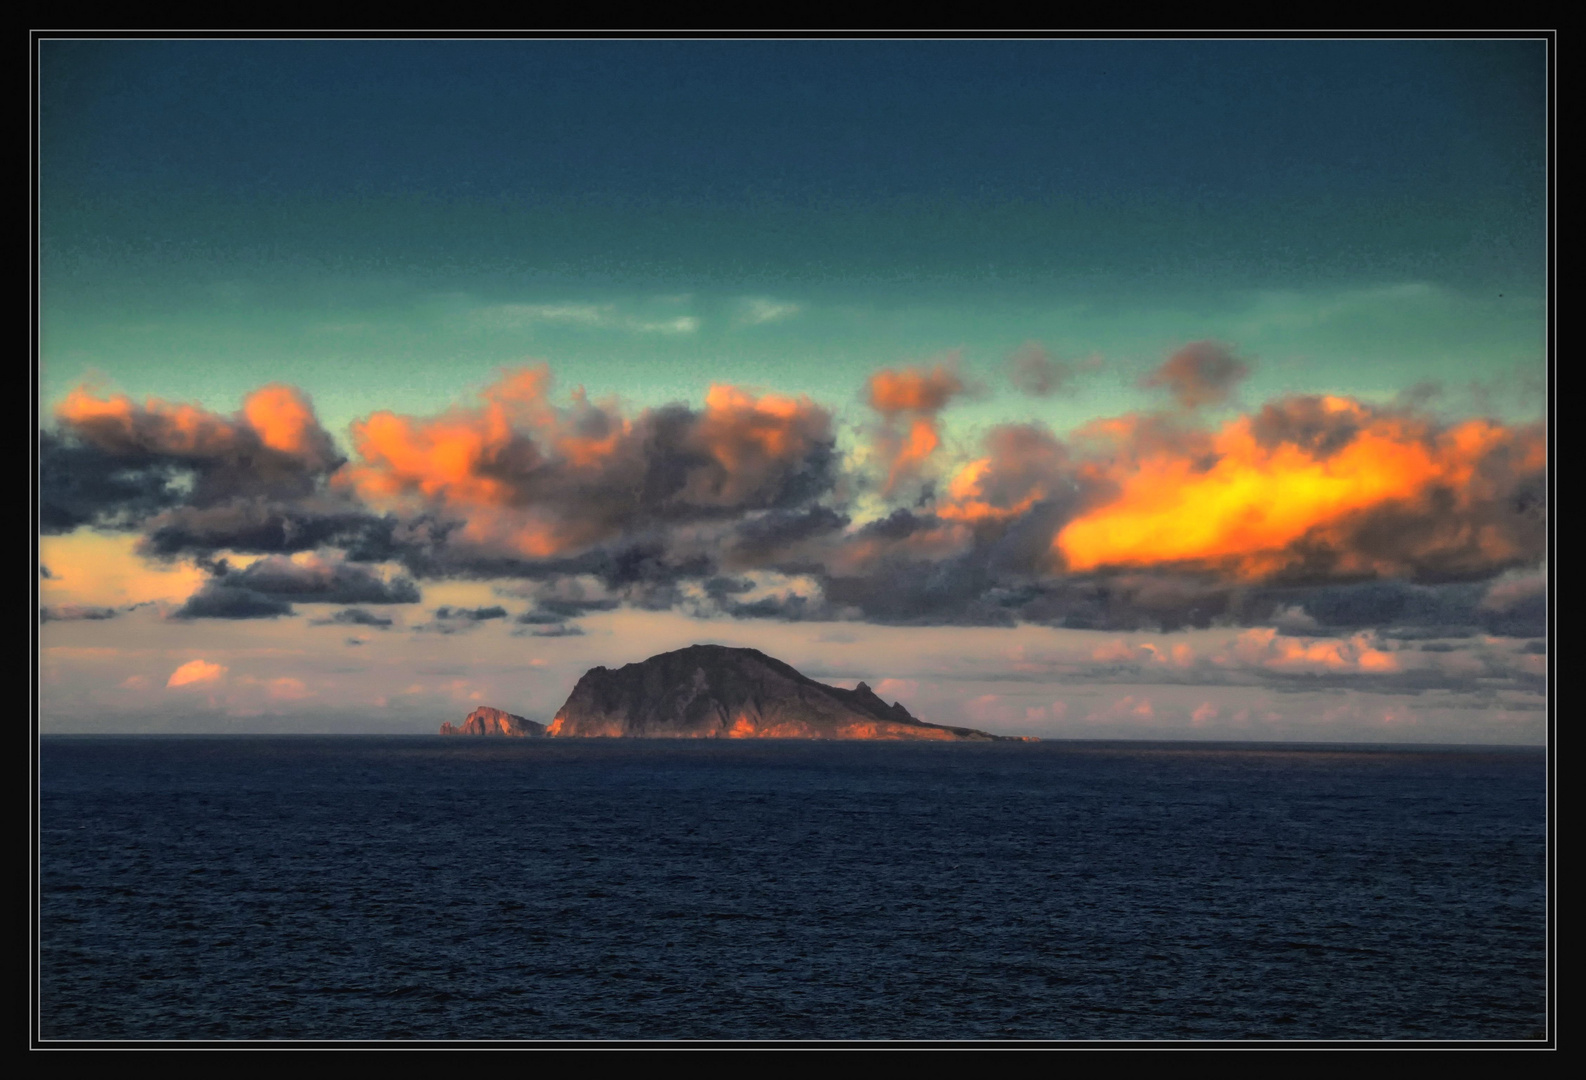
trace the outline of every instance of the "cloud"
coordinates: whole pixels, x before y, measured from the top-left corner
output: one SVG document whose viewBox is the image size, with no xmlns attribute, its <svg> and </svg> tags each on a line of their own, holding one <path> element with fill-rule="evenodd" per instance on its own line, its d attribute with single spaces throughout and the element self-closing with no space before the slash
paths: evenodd
<svg viewBox="0 0 1586 1080">
<path fill-rule="evenodd" d="M 527 630 L 528 636 L 548 638 L 583 636 L 586 632 L 576 625 L 564 624 L 557 624 L 553 626 Z M 515 631 L 520 634 L 526 631 Z"/>
<path fill-rule="evenodd" d="M 1237 383 L 1249 374 L 1249 365 L 1239 359 L 1224 345 L 1211 341 L 1201 341 L 1189 344 L 1173 353 L 1161 366 L 1140 381 L 1143 388 L 1166 388 L 1181 407 L 1188 409 L 1227 401 Z"/>
<path fill-rule="evenodd" d="M 1316 631 L 1319 627 L 1317 620 L 1297 604 L 1277 610 L 1272 619 L 1275 629 L 1285 633 Z"/>
<path fill-rule="evenodd" d="M 1182 407 L 1101 419 L 1060 437 L 1040 423 L 995 425 L 966 456 L 944 446 L 942 412 L 968 390 L 952 364 L 875 372 L 866 385 L 880 454 L 840 456 L 833 413 L 810 399 L 716 384 L 697 408 L 676 404 L 635 412 L 575 392 L 556 403 L 545 366 L 507 370 L 471 404 L 420 417 L 374 412 L 354 426 L 355 458 L 341 465 L 302 395 L 278 386 L 249 395 L 238 415 L 77 392 L 41 445 L 58 522 L 121 530 L 127 574 L 168 576 L 126 595 L 93 586 L 99 556 L 69 557 L 80 539 L 117 540 L 93 529 L 47 538 L 42 618 L 186 595 L 176 618 L 258 618 L 292 614 L 294 603 L 419 603 L 421 580 L 515 581 L 496 592 L 530 602 L 515 626 L 570 634 L 581 616 L 622 607 L 780 620 L 860 620 L 889 625 L 1046 625 L 1151 635 L 1214 625 L 1260 627 L 1297 642 L 1374 631 L 1383 642 L 1545 634 L 1546 442 L 1542 427 L 1446 420 L 1338 396 L 1290 396 L 1216 423 L 1187 406 L 1232 387 L 1236 368 L 1185 349 L 1158 373 Z M 1170 675 L 1172 654 L 1135 654 L 1132 665 Z M 448 634 L 480 622 L 455 612 L 423 627 Z M 877 460 L 900 507 L 874 499 Z M 388 626 L 345 612 L 321 622 Z M 238 570 L 234 553 L 266 556 Z"/>
<path fill-rule="evenodd" d="M 875 438 L 875 448 L 888 469 L 882 490 L 889 495 L 903 482 L 918 477 L 941 442 L 936 415 L 967 388 L 952 364 L 940 364 L 928 371 L 922 368 L 884 369 L 873 374 L 867 382 L 866 393 L 867 403 L 884 418 Z"/>
<path fill-rule="evenodd" d="M 393 535 L 400 526 L 393 518 L 377 516 L 350 505 L 337 506 L 325 499 L 306 499 L 293 504 L 275 502 L 261 498 L 246 498 L 211 507 L 177 506 L 158 513 L 142 522 L 143 538 L 139 547 L 145 554 L 164 559 L 188 553 L 206 554 L 226 550 L 242 553 L 294 553 L 335 546 L 378 559 L 392 550 Z"/>
<path fill-rule="evenodd" d="M 274 700 L 299 700 L 313 696 L 313 692 L 301 680 L 291 677 L 280 677 L 267 681 L 266 686 L 268 695 Z"/>
<path fill-rule="evenodd" d="M 248 589 L 232 587 L 212 581 L 188 598 L 186 602 L 172 614 L 172 618 L 184 620 L 199 618 L 241 619 L 260 618 L 272 618 L 296 613 L 289 602 Z"/>
<path fill-rule="evenodd" d="M 466 608 L 444 605 L 434 611 L 434 617 L 431 622 L 414 627 L 416 631 L 452 634 L 467 631 L 481 623 L 506 618 L 508 613 L 503 607 L 496 605 L 486 607 Z"/>
<path fill-rule="evenodd" d="M 874 689 L 876 694 L 884 698 L 905 699 L 911 699 L 918 693 L 919 685 L 917 680 L 906 679 L 884 678 L 878 682 Z"/>
<path fill-rule="evenodd" d="M 39 616 L 41 622 L 56 621 L 105 620 L 113 618 L 120 614 L 119 609 L 101 606 L 69 604 L 56 607 L 46 605 L 41 606 Z"/>
<path fill-rule="evenodd" d="M 490 557 L 546 560 L 573 555 L 642 530 L 799 504 L 830 489 L 835 471 L 830 413 L 805 399 L 762 394 L 720 384 L 711 387 L 702 412 L 674 405 L 625 419 L 613 404 L 593 405 L 577 393 L 571 409 L 558 409 L 548 402 L 549 373 L 543 366 L 512 371 L 483 392 L 484 405 L 422 420 L 379 412 L 353 425 L 360 460 L 338 474 L 337 483 L 368 501 L 409 518 L 424 511 L 460 522 L 438 545 L 440 556 L 469 561 Z"/>
<path fill-rule="evenodd" d="M 1545 569 L 1506 572 L 1490 584 L 1478 605 L 1481 610 L 1499 613 L 1508 613 L 1521 608 L 1544 608 L 1547 580 Z"/>
<path fill-rule="evenodd" d="M 274 617 L 295 614 L 291 601 L 339 604 L 391 604 L 420 602 L 420 591 L 411 579 L 399 576 L 387 581 L 368 567 L 310 554 L 293 557 L 267 556 L 238 571 L 224 559 L 208 565 L 212 577 L 171 616 L 178 619 L 207 618 L 237 619 Z"/>
<path fill-rule="evenodd" d="M 998 425 L 985 436 L 986 456 L 971 461 L 954 475 L 934 512 L 941 519 L 974 523 L 990 521 L 1004 522 L 1024 515 L 1038 502 L 1075 490 L 1075 482 L 1067 448 L 1041 425 Z"/>
<path fill-rule="evenodd" d="M 1052 356 L 1038 343 L 1030 342 L 1016 350 L 1008 360 L 1007 368 L 1010 381 L 1016 389 L 1029 396 L 1043 398 L 1067 392 L 1071 387 L 1074 371 L 1071 365 Z"/>
<path fill-rule="evenodd" d="M 934 414 L 965 390 L 965 385 L 950 365 L 939 365 L 929 371 L 920 368 L 884 369 L 873 374 L 867 382 L 868 404 L 882 414 L 910 413 Z"/>
<path fill-rule="evenodd" d="M 1239 635 L 1229 652 L 1215 659 L 1218 664 L 1237 663 L 1283 671 L 1388 673 L 1400 670 L 1401 664 L 1396 654 L 1380 649 L 1373 635 L 1363 632 L 1347 640 L 1298 638 L 1281 635 L 1273 628 L 1252 628 Z"/>
<path fill-rule="evenodd" d="M 1160 646 L 1151 642 L 1128 644 L 1119 638 L 1098 646 L 1092 650 L 1091 658 L 1099 663 L 1157 665 L 1188 669 L 1196 666 L 1197 658 L 1193 647 L 1187 643 L 1181 642 Z"/>
<path fill-rule="evenodd" d="M 434 614 L 437 619 L 450 620 L 481 621 L 505 618 L 507 614 L 506 610 L 500 606 L 481 607 L 470 609 L 443 606 L 435 610 Z"/>
<path fill-rule="evenodd" d="M 747 298 L 740 302 L 739 322 L 745 325 L 762 325 L 786 320 L 799 314 L 803 310 L 800 304 L 778 301 L 766 298 Z"/>
<path fill-rule="evenodd" d="M 1147 696 L 1125 695 L 1105 708 L 1091 711 L 1085 718 L 1085 723 L 1139 722 L 1152 721 L 1157 718 L 1157 708 Z"/>
<path fill-rule="evenodd" d="M 630 320 L 625 323 L 626 327 L 639 332 L 671 334 L 690 334 L 696 332 L 701 324 L 700 318 L 692 316 L 676 316 L 657 320 Z"/>
<path fill-rule="evenodd" d="M 55 411 L 61 434 L 41 441 L 41 463 L 50 465 L 41 477 L 41 496 L 48 524 L 63 525 L 67 518 L 90 520 L 179 503 L 208 507 L 239 496 L 293 497 L 309 494 L 320 480 L 342 462 L 333 440 L 318 423 L 308 398 L 295 388 L 274 383 L 248 394 L 239 413 L 228 418 L 194 406 L 149 399 L 140 406 L 124 395 L 99 398 L 83 386 L 72 391 Z"/>
<path fill-rule="evenodd" d="M 547 303 L 543 304 L 500 304 L 478 310 L 474 314 L 474 321 L 487 325 L 505 328 L 517 328 L 539 323 L 554 323 L 591 326 L 609 324 L 614 320 L 615 306 L 611 304 L 571 303 Z"/>
<path fill-rule="evenodd" d="M 646 318 L 624 313 L 613 303 L 560 302 L 556 303 L 514 303 L 494 305 L 477 309 L 470 316 L 475 325 L 497 329 L 521 329 L 541 324 L 643 333 L 686 334 L 696 332 L 701 322 L 696 316 L 680 315 L 657 318 Z"/>
<path fill-rule="evenodd" d="M 46 430 L 39 435 L 39 497 L 40 531 L 46 535 L 67 533 L 82 525 L 93 524 L 101 528 L 134 528 L 146 516 L 183 499 L 174 462 L 147 455 L 119 456 Z"/>
<path fill-rule="evenodd" d="M 166 684 L 167 688 L 174 688 L 183 686 L 218 682 L 229 670 L 226 666 L 201 659 L 194 659 L 176 668 L 169 677 Z"/>
<path fill-rule="evenodd" d="M 1444 427 L 1411 415 L 1375 410 L 1350 399 L 1331 396 L 1275 409 L 1284 416 L 1302 412 L 1318 422 L 1274 433 L 1261 417 L 1233 418 L 1192 453 L 1173 446 L 1091 463 L 1090 470 L 1107 480 L 1113 492 L 1062 528 L 1052 545 L 1072 572 L 1110 567 L 1179 565 L 1211 570 L 1236 580 L 1323 580 L 1346 577 L 1473 578 L 1540 559 L 1546 530 L 1537 506 L 1542 492 L 1545 444 L 1540 427 L 1509 428 L 1481 419 Z"/>
<path fill-rule="evenodd" d="M 223 561 L 214 580 L 215 585 L 304 602 L 339 604 L 417 604 L 421 598 L 417 584 L 408 577 L 398 576 L 388 581 L 366 566 L 307 554 L 294 557 L 268 556 L 239 571 L 231 570 Z"/>
<path fill-rule="evenodd" d="M 369 626 L 384 629 L 393 625 L 394 620 L 388 617 L 380 616 L 357 607 L 350 607 L 337 612 L 325 619 L 311 620 L 312 625 L 350 625 Z M 349 643 L 364 643 L 358 639 L 348 639 Z"/>
<path fill-rule="evenodd" d="M 743 566 L 772 566 L 783 560 L 799 560 L 802 552 L 805 559 L 816 557 L 813 544 L 838 534 L 852 522 L 850 516 L 823 505 L 817 505 L 798 510 L 773 510 L 746 518 L 734 531 L 727 552 L 729 563 Z"/>
</svg>

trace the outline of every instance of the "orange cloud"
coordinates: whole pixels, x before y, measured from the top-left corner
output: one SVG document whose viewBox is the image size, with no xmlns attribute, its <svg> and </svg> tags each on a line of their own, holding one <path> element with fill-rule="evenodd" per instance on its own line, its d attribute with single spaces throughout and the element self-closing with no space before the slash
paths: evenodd
<svg viewBox="0 0 1586 1080">
<path fill-rule="evenodd" d="M 986 456 L 970 462 L 957 472 L 947 486 L 945 497 L 935 508 L 938 518 L 974 524 L 1004 522 L 1024 514 L 1037 502 L 1053 495 L 1059 484 L 1065 483 L 1066 448 L 1041 425 L 998 425 L 985 438 Z"/>
<path fill-rule="evenodd" d="M 619 533 L 647 513 L 669 518 L 713 513 L 719 508 L 773 507 L 822 465 L 832 443 L 830 414 L 804 397 L 760 395 L 729 385 L 712 385 L 701 413 L 674 407 L 625 419 L 613 405 L 592 405 L 579 390 L 570 409 L 558 409 L 548 401 L 550 374 L 543 365 L 509 372 L 481 393 L 484 405 L 423 419 L 378 412 L 352 426 L 359 462 L 338 473 L 337 481 L 373 503 L 395 508 L 431 506 L 454 511 L 466 522 L 459 534 L 461 541 L 539 559 L 574 551 Z"/>
<path fill-rule="evenodd" d="M 201 659 L 195 659 L 180 666 L 171 674 L 166 684 L 168 688 L 172 688 L 202 683 L 218 682 L 228 669 L 226 666 L 205 661 Z"/>
<path fill-rule="evenodd" d="M 1147 642 L 1131 646 L 1119 638 L 1098 646 L 1091 652 L 1092 659 L 1104 663 L 1152 663 L 1187 668 L 1195 666 L 1196 658 L 1193 648 L 1185 643 L 1177 643 L 1169 647 L 1161 647 L 1153 643 Z"/>
<path fill-rule="evenodd" d="M 1317 671 L 1391 672 L 1400 670 L 1401 665 L 1396 655 L 1377 648 L 1375 639 L 1369 634 L 1357 634 L 1348 639 L 1305 639 L 1283 636 L 1272 628 L 1253 628 L 1240 634 L 1232 648 L 1232 655 L 1219 657 L 1218 662 L 1225 664 L 1235 661 L 1276 670 Z"/>
<path fill-rule="evenodd" d="M 57 417 L 91 442 L 113 452 L 152 452 L 188 456 L 213 456 L 226 452 L 236 443 L 236 425 L 217 415 L 192 405 L 172 404 L 150 397 L 141 408 L 124 394 L 99 399 L 80 386 L 70 392 L 57 409 Z"/>
<path fill-rule="evenodd" d="M 273 698 L 281 700 L 297 700 L 312 696 L 312 693 L 301 680 L 290 677 L 281 677 L 269 681 L 268 686 L 269 695 Z"/>
<path fill-rule="evenodd" d="M 949 366 L 940 365 L 929 371 L 916 368 L 884 369 L 872 375 L 867 384 L 867 398 L 869 405 L 885 418 L 876 440 L 877 451 L 888 464 L 888 475 L 883 487 L 883 494 L 891 494 L 900 483 L 917 475 L 941 443 L 936 414 L 965 389 L 963 382 Z"/>
<path fill-rule="evenodd" d="M 872 375 L 867 385 L 868 401 L 872 408 L 887 414 L 902 412 L 935 413 L 964 390 L 964 383 L 950 368 L 939 365 L 930 371 L 909 367 L 901 370 L 884 369 Z"/>
<path fill-rule="evenodd" d="M 114 454 L 154 454 L 196 459 L 229 457 L 249 447 L 262 447 L 320 468 L 335 461 L 334 444 L 320 426 L 307 396 L 295 388 L 273 383 L 249 394 L 237 416 L 229 418 L 189 404 L 175 404 L 149 397 L 140 407 L 124 394 L 100 399 L 82 386 L 71 391 L 55 411 L 58 419 L 83 439 Z"/>
<path fill-rule="evenodd" d="M 875 689 L 877 696 L 907 699 L 912 699 L 918 689 L 918 680 L 886 678 L 878 683 Z"/>
<path fill-rule="evenodd" d="M 1151 720 L 1156 718 L 1156 710 L 1149 698 L 1127 695 L 1115 701 L 1105 709 L 1092 710 L 1084 719 L 1089 723 L 1106 723 L 1119 720 Z"/>
<path fill-rule="evenodd" d="M 706 505 L 717 504 L 735 505 L 753 497 L 753 492 L 786 470 L 805 461 L 818 446 L 830 441 L 830 415 L 805 396 L 794 398 L 772 394 L 758 396 L 731 385 L 713 384 L 707 393 L 705 410 L 694 431 L 695 442 L 716 462 L 718 469 L 697 471 L 687 491 L 689 501 Z"/>
<path fill-rule="evenodd" d="M 248 424 L 258 435 L 264 445 L 281 453 L 302 457 L 321 455 L 324 449 L 323 435 L 308 399 L 295 388 L 280 384 L 271 384 L 253 392 L 245 399 L 242 412 Z"/>
<path fill-rule="evenodd" d="M 564 471 L 596 468 L 608 453 L 606 443 L 625 429 L 618 421 L 596 435 L 589 417 L 576 414 L 565 423 L 545 399 L 550 379 L 544 365 L 510 372 L 482 392 L 483 408 L 454 410 L 434 418 L 413 418 L 382 410 L 352 425 L 354 447 L 362 460 L 341 470 L 334 479 L 376 505 L 428 504 L 462 511 L 467 521 L 463 536 L 477 543 L 494 543 L 529 557 L 547 557 L 576 544 L 578 535 L 534 505 L 534 486 L 559 446 L 566 452 L 557 462 Z M 600 420 L 613 420 L 602 411 Z"/>
<path fill-rule="evenodd" d="M 1093 474 L 1117 494 L 1069 523 L 1057 534 L 1053 544 L 1071 570 L 1178 563 L 1223 570 L 1243 579 L 1260 579 L 1323 554 L 1332 573 L 1395 573 L 1413 558 L 1466 558 L 1492 564 L 1527 556 L 1526 544 L 1498 523 L 1484 523 L 1478 510 L 1523 471 L 1545 466 L 1545 445 L 1539 428 L 1510 429 L 1486 420 L 1472 420 L 1443 431 L 1407 416 L 1375 412 L 1345 397 L 1300 399 L 1305 408 L 1234 419 L 1206 439 L 1204 447 L 1165 441 L 1130 460 L 1092 462 Z M 1373 545 L 1368 517 L 1386 511 L 1422 522 L 1419 532 L 1401 528 Z"/>
</svg>

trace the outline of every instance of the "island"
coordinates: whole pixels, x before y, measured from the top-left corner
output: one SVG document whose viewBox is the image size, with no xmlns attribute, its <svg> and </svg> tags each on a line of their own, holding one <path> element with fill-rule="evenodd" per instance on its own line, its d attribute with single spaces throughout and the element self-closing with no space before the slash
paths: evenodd
<svg viewBox="0 0 1586 1080">
<path fill-rule="evenodd" d="M 471 735 L 521 737 L 545 737 L 546 725 L 491 707 L 479 707 L 469 714 L 460 727 L 447 722 L 442 724 L 439 733 L 443 735 Z"/>
<path fill-rule="evenodd" d="M 545 730 L 550 737 L 753 738 L 978 741 L 1035 741 L 920 721 L 896 700 L 889 706 L 862 681 L 852 690 L 819 683 L 785 663 L 755 649 L 695 644 L 615 669 L 595 667 L 584 674 Z"/>
</svg>

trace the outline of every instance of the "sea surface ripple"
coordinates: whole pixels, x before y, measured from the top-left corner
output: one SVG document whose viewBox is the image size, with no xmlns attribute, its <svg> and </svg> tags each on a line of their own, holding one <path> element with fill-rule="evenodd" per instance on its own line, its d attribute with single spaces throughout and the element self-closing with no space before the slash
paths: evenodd
<svg viewBox="0 0 1586 1080">
<path fill-rule="evenodd" d="M 1544 1036 L 1545 807 L 1543 754 L 1523 751 L 1059 743 L 1033 745 L 442 739 L 438 737 L 60 737 L 41 740 L 40 1014 L 46 1039 L 753 1039 L 1524 1039 Z"/>
</svg>

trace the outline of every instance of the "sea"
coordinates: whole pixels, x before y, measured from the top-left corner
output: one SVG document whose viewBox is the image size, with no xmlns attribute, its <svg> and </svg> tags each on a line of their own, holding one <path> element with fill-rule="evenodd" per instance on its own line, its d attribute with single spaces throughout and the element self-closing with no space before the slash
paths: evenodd
<svg viewBox="0 0 1586 1080">
<path fill-rule="evenodd" d="M 1546 755 L 1529 749 L 1111 742 L 911 743 L 335 736 L 47 736 L 40 740 L 36 1010 L 40 1042 L 871 1042 L 1517 1041 L 1547 1038 Z"/>
</svg>

